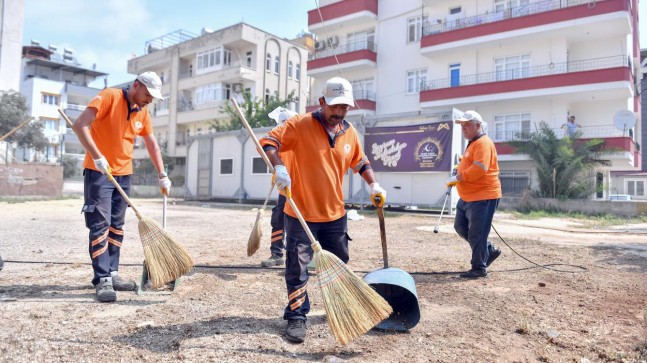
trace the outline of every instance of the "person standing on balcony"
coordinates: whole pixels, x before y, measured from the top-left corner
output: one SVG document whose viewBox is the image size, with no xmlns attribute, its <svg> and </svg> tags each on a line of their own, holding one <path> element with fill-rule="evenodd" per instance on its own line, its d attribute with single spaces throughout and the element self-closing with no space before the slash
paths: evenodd
<svg viewBox="0 0 647 363">
<path fill-rule="evenodd" d="M 283 211 L 286 200 L 286 198 L 283 194 L 279 194 L 277 204 L 273 207 L 271 217 L 271 228 L 272 226 L 270 249 L 271 255 L 268 259 L 261 262 L 261 267 L 269 267 L 283 265 L 284 263 L 283 257 L 284 243 L 284 239 L 285 235 L 284 230 L 284 213 Z M 279 106 L 267 115 L 276 121 L 277 126 L 282 124 L 291 117 L 296 115 L 296 113 L 281 106 Z M 286 164 L 290 164 L 286 159 L 290 157 L 285 153 L 281 153 L 280 157 Z"/>
<path fill-rule="evenodd" d="M 116 302 L 116 291 L 136 291 L 136 284 L 123 278 L 118 275 L 120 251 L 124 236 L 123 226 L 128 205 L 108 177 L 113 178 L 129 196 L 133 169 L 132 160 L 135 137 L 142 136 L 152 161 L 159 174 L 159 183 L 162 193 L 167 195 L 172 185 L 164 170 L 161 152 L 153 132 L 151 120 L 147 107 L 154 99 L 163 99 L 161 92 L 161 81 L 155 72 L 145 72 L 137 76 L 131 89 L 106 88 L 93 98 L 74 124 L 73 128 L 86 152 L 84 163 L 84 203 L 82 211 L 84 213 L 86 226 L 89 230 L 89 249 L 94 275 L 91 283 L 95 286 L 97 300 L 101 302 Z"/>
<path fill-rule="evenodd" d="M 260 140 L 263 150 L 275 168 L 274 176 L 277 188 L 294 200 L 313 235 L 319 242 L 322 248 L 334 254 L 346 264 L 349 259 L 349 238 L 347 230 L 347 218 L 342 187 L 344 176 L 349 169 L 360 174 L 370 187 L 370 198 L 373 204 L 382 207 L 386 200 L 386 191 L 378 184 L 370 163 L 362 148 L 357 131 L 345 118 L 350 107 L 354 105 L 352 86 L 346 79 L 334 77 L 326 81 L 323 96 L 319 98 L 320 110 L 292 117 L 272 130 Z M 289 301 L 284 310 L 283 319 L 288 321 L 285 332 L 286 340 L 301 343 L 305 340 L 307 315 L 311 309 L 307 290 L 309 278 L 307 268 L 314 254 L 311 243 L 294 210 L 288 203 L 285 207 L 286 262 L 285 279 Z M 289 153 L 289 164 L 281 160 L 283 153 Z"/>
<path fill-rule="evenodd" d="M 561 126 L 562 129 L 566 128 L 567 134 L 569 138 L 573 138 L 578 128 L 581 128 L 581 126 L 575 122 L 575 116 L 570 116 L 568 121 Z"/>
<path fill-rule="evenodd" d="M 470 270 L 459 275 L 463 278 L 481 278 L 487 276 L 486 268 L 500 256 L 501 250 L 495 247 L 488 239 L 494 214 L 502 195 L 497 154 L 493 141 L 487 136 L 483 130 L 484 123 L 480 114 L 475 111 L 467 111 L 454 122 L 461 126 L 463 137 L 469 141 L 457 168 L 457 173 L 446 182 L 448 187 L 456 186 L 459 195 L 454 223 L 454 227 L 457 233 L 470 244 L 472 253 Z"/>
</svg>

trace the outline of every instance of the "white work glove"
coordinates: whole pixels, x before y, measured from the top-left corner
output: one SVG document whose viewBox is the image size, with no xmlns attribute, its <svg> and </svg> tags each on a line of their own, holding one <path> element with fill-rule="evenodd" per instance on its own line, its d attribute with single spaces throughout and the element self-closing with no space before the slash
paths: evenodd
<svg viewBox="0 0 647 363">
<path fill-rule="evenodd" d="M 159 185 L 161 192 L 162 195 L 170 196 L 169 195 L 172 184 L 168 176 L 163 176 L 163 177 L 159 179 Z"/>
<path fill-rule="evenodd" d="M 103 174 L 105 175 L 107 174 L 111 174 L 111 169 L 108 163 L 108 162 L 104 156 L 102 156 L 98 159 L 93 159 L 95 166 L 95 168 Z"/>
<path fill-rule="evenodd" d="M 273 180 L 278 190 L 282 190 L 285 188 L 291 188 L 291 180 L 287 170 L 284 165 L 276 165 L 274 168 L 275 172 L 273 176 Z"/>
<path fill-rule="evenodd" d="M 448 180 L 446 184 L 448 188 L 449 187 L 453 187 L 459 182 L 456 175 L 452 175 Z"/>
<path fill-rule="evenodd" d="M 371 200 L 375 207 L 380 208 L 385 204 L 386 198 L 386 192 L 377 182 L 375 183 L 370 184 L 370 196 Z"/>
</svg>

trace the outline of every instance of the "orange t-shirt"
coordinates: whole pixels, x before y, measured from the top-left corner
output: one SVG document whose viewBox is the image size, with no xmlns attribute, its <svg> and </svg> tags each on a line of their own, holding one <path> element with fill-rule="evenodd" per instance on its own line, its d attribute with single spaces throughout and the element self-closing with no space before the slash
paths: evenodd
<svg viewBox="0 0 647 363">
<path fill-rule="evenodd" d="M 345 121 L 341 124 L 341 130 L 336 136 L 332 144 L 323 125 L 310 114 L 302 114 L 289 119 L 282 124 L 269 131 L 267 135 L 260 140 L 262 146 L 274 146 L 278 151 L 280 156 L 289 155 L 289 161 L 286 166 L 292 182 L 292 198 L 306 221 L 313 222 L 327 222 L 336 220 L 344 216 L 345 212 L 342 186 L 345 173 L 350 168 L 356 173 L 365 165 L 370 164 L 362 149 L 356 129 L 349 123 Z M 286 203 L 284 213 L 296 218 L 296 214 L 289 203 Z"/>
<path fill-rule="evenodd" d="M 137 108 L 130 104 L 126 96 L 126 91 L 120 89 L 108 88 L 103 90 L 94 98 L 90 102 L 87 107 L 91 107 L 97 110 L 96 118 L 90 126 L 90 133 L 99 150 L 108 162 L 112 170 L 113 175 L 128 175 L 133 173 L 132 159 L 135 136 L 148 136 L 153 130 L 147 107 Z M 86 152 L 84 163 L 84 168 L 96 170 L 93 160 L 90 154 Z"/>
<path fill-rule="evenodd" d="M 463 180 L 456 185 L 459 196 L 463 201 L 468 202 L 495 199 L 501 198 L 502 194 L 499 173 L 498 160 L 495 145 L 487 135 L 484 135 L 469 144 L 458 167 L 457 172 L 461 174 Z"/>
</svg>

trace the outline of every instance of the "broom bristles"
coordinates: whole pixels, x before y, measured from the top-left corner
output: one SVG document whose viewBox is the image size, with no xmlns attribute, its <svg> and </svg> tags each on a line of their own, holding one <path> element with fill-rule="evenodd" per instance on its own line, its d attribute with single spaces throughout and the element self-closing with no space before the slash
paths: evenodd
<svg viewBox="0 0 647 363">
<path fill-rule="evenodd" d="M 329 251 L 320 250 L 314 253 L 314 258 L 319 285 L 322 290 L 322 295 L 329 325 L 334 336 L 338 343 L 345 345 L 354 339 L 364 334 L 392 314 L 392 309 L 386 300 L 358 276 L 342 261 Z"/>
<path fill-rule="evenodd" d="M 263 223 L 264 209 L 259 209 L 257 214 L 255 223 L 248 240 L 247 249 L 247 256 L 250 257 L 259 249 L 263 232 Z"/>
<path fill-rule="evenodd" d="M 141 217 L 138 226 L 143 247 L 146 265 L 153 288 L 157 288 L 165 284 L 175 280 L 187 273 L 193 268 L 194 262 L 183 246 L 176 242 L 173 237 L 169 234 L 154 220 L 148 217 Z"/>
</svg>

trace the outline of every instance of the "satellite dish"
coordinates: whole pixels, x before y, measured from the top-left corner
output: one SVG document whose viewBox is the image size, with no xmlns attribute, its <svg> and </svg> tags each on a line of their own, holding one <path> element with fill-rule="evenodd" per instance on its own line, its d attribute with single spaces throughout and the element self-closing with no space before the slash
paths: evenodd
<svg viewBox="0 0 647 363">
<path fill-rule="evenodd" d="M 615 113 L 613 117 L 613 121 L 614 125 L 617 129 L 622 130 L 624 135 L 624 132 L 634 127 L 636 120 L 635 115 L 632 111 L 628 110 L 620 110 Z"/>
</svg>

